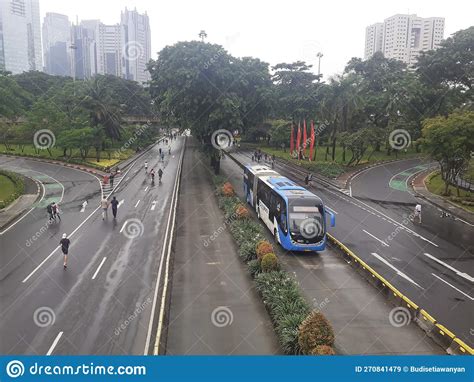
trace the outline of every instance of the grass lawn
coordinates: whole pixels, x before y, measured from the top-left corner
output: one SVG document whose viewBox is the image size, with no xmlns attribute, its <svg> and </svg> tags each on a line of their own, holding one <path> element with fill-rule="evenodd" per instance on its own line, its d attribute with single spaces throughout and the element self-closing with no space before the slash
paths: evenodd
<svg viewBox="0 0 474 382">
<path fill-rule="evenodd" d="M 121 161 L 127 159 L 135 153 L 135 151 L 130 149 L 124 150 L 120 150 L 120 146 L 119 148 L 114 148 L 101 152 L 101 158 L 98 163 L 95 156 L 95 150 L 91 149 L 88 156 L 85 161 L 85 163 L 104 168 L 107 167 L 112 166 Z M 47 159 L 66 160 L 63 156 L 63 150 L 57 147 L 50 148 L 51 154 L 46 150 L 41 150 L 37 153 L 33 145 L 25 145 L 23 150 L 17 145 L 12 145 L 11 150 L 7 150 L 4 145 L 0 149 L 0 153 L 14 155 L 27 155 Z M 72 150 L 72 160 L 82 162 L 79 150 Z M 110 159 L 108 158 L 110 153 Z"/>
<path fill-rule="evenodd" d="M 461 196 L 457 197 L 457 192 L 455 187 L 450 185 L 448 189 L 449 196 L 444 195 L 445 188 L 445 184 L 439 172 L 435 172 L 430 176 L 426 179 L 425 184 L 427 188 L 431 193 L 444 197 L 448 199 L 455 204 L 462 208 L 471 212 L 474 212 L 474 206 L 471 206 L 463 204 L 462 201 L 469 202 L 474 202 L 474 197 L 473 193 L 465 190 L 460 189 L 460 195 Z"/>
<path fill-rule="evenodd" d="M 0 174 L 0 201 L 3 201 L 8 199 L 14 192 L 15 187 L 14 184 L 10 178 L 4 175 Z"/>
<path fill-rule="evenodd" d="M 285 151 L 265 144 L 243 143 L 242 146 L 246 148 L 253 149 L 260 148 L 262 151 L 283 159 L 292 161 L 306 168 L 311 171 L 317 172 L 329 177 L 333 178 L 355 167 L 355 166 L 348 167 L 347 163 L 351 157 L 350 151 L 346 149 L 346 162 L 342 160 L 343 152 L 342 147 L 338 146 L 336 148 L 334 161 L 331 160 L 331 154 L 328 155 L 328 161 L 325 160 L 326 147 L 317 147 L 316 152 L 316 162 L 310 162 L 307 160 L 299 161 L 291 157 L 288 149 Z M 397 159 L 408 159 L 422 156 L 422 154 L 416 152 L 413 148 L 405 152 L 400 152 L 396 157 L 394 153 L 388 156 L 386 150 L 372 153 L 373 149 L 368 149 L 365 155 L 359 163 L 357 167 L 378 162 Z M 306 152 L 309 156 L 309 147 Z"/>
</svg>

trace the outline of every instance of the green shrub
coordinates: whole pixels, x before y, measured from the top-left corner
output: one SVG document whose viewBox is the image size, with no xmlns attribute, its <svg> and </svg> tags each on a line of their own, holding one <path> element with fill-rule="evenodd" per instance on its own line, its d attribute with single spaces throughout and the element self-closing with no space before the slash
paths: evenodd
<svg viewBox="0 0 474 382">
<path fill-rule="evenodd" d="M 263 257 L 261 261 L 261 268 L 262 272 L 268 272 L 275 271 L 279 269 L 279 266 L 277 256 L 273 253 L 268 253 L 263 256 Z"/>
<path fill-rule="evenodd" d="M 310 354 L 313 355 L 335 355 L 335 351 L 334 350 L 331 346 L 325 345 L 318 345 L 312 350 Z"/>
<path fill-rule="evenodd" d="M 259 224 L 249 219 L 243 220 L 233 220 L 230 225 L 230 230 L 239 247 L 245 242 L 250 241 L 254 243 L 260 240 L 263 236 L 262 228 Z"/>
<path fill-rule="evenodd" d="M 274 251 L 273 247 L 269 241 L 265 240 L 262 240 L 257 243 L 256 248 L 257 257 L 261 262 L 262 258 L 267 254 L 275 252 Z"/>
<path fill-rule="evenodd" d="M 220 208 L 224 210 L 224 215 L 227 220 L 236 219 L 237 217 L 235 213 L 235 208 L 240 204 L 240 200 L 236 197 L 235 196 L 229 197 L 224 197 L 220 196 L 218 199 L 218 204 Z"/>
<path fill-rule="evenodd" d="M 248 265 L 248 270 L 252 277 L 254 277 L 261 272 L 261 269 L 260 262 L 256 259 L 249 261 L 247 265 Z"/>
<path fill-rule="evenodd" d="M 255 244 L 251 241 L 245 241 L 247 242 L 243 242 L 239 249 L 239 255 L 245 263 L 246 263 L 252 260 L 256 259 Z"/>
<path fill-rule="evenodd" d="M 9 196 L 9 197 L 4 200 L 0 201 L 0 209 L 3 209 L 23 194 L 25 189 L 25 186 L 23 178 L 15 173 L 8 171 L 0 170 L 0 174 L 3 175 L 11 180 L 14 186 L 13 192 Z"/>
<path fill-rule="evenodd" d="M 296 312 L 291 314 L 281 317 L 275 325 L 276 332 L 279 340 L 280 345 L 285 354 L 290 354 L 294 355 L 301 354 L 301 352 L 298 340 L 298 328 L 301 323 L 305 318 L 307 314 L 304 312 Z"/>
<path fill-rule="evenodd" d="M 301 350 L 305 354 L 310 354 L 316 346 L 321 345 L 333 346 L 335 338 L 333 330 L 330 324 L 323 314 L 317 311 L 313 311 L 308 316 L 300 325 L 299 330 L 298 340 Z"/>
</svg>

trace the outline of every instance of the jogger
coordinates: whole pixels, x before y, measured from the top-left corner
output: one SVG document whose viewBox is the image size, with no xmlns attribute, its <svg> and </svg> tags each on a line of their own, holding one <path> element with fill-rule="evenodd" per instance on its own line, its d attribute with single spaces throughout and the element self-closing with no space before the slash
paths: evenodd
<svg viewBox="0 0 474 382">
<path fill-rule="evenodd" d="M 60 241 L 61 248 L 63 255 L 63 266 L 65 270 L 67 267 L 67 261 L 68 251 L 70 243 L 70 241 L 67 237 L 67 235 L 65 232 L 62 236 L 62 238 Z"/>
</svg>

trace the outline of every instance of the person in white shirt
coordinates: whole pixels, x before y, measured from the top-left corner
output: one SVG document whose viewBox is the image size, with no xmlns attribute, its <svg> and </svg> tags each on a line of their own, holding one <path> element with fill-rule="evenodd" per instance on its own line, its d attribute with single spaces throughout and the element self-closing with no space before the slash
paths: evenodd
<svg viewBox="0 0 474 382">
<path fill-rule="evenodd" d="M 416 204 L 414 212 L 414 222 L 417 217 L 419 222 L 421 225 L 421 204 L 417 203 L 419 204 Z"/>
</svg>

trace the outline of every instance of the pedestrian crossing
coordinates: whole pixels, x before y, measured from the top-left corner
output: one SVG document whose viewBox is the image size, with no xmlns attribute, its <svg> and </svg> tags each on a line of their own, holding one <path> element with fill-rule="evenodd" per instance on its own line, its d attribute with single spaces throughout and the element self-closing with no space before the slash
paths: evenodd
<svg viewBox="0 0 474 382">
<path fill-rule="evenodd" d="M 350 190 L 348 189 L 340 189 L 338 190 L 348 196 L 352 196 L 350 194 Z"/>
<path fill-rule="evenodd" d="M 118 182 L 119 183 L 123 176 L 123 173 L 120 173 L 115 175 L 113 181 L 113 185 L 110 181 L 110 178 L 104 185 L 104 179 L 102 179 L 102 188 L 103 196 L 107 198 L 108 197 L 111 195 L 113 188 L 117 186 Z"/>
</svg>

